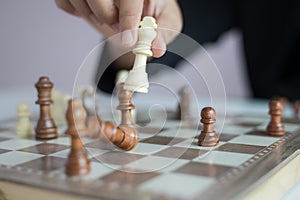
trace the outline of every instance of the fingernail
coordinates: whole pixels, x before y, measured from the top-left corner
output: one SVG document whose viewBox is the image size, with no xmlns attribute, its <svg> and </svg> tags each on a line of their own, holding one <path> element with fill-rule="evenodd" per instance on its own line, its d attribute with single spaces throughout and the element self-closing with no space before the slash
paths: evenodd
<svg viewBox="0 0 300 200">
<path fill-rule="evenodd" d="M 155 39 L 152 44 L 153 57 L 157 57 L 156 58 L 163 56 L 166 52 L 166 45 L 165 41 L 161 38 L 160 37 L 156 39 Z"/>
<path fill-rule="evenodd" d="M 126 30 L 122 32 L 121 38 L 122 44 L 126 46 L 130 46 L 133 42 L 133 36 L 131 31 L 130 30 Z"/>
</svg>

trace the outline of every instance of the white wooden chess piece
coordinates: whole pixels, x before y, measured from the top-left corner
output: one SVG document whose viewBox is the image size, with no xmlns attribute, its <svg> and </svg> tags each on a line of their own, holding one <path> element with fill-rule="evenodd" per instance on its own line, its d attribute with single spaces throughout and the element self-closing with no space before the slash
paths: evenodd
<svg viewBox="0 0 300 200">
<path fill-rule="evenodd" d="M 61 102 L 62 97 L 62 93 L 59 91 L 55 89 L 53 89 L 51 94 L 52 96 L 52 100 L 53 102 L 51 106 L 51 113 L 52 117 L 57 125 L 60 125 L 64 119 L 65 118 L 64 114 L 62 117 L 62 100 Z"/>
<path fill-rule="evenodd" d="M 126 78 L 124 89 L 138 92 L 147 93 L 148 91 L 149 84 L 148 80 L 148 76 L 146 72 L 146 68 L 147 58 L 148 57 L 152 56 L 153 54 L 151 50 L 151 44 L 152 42 L 155 38 L 157 34 L 155 29 L 157 28 L 156 20 L 152 17 L 147 16 L 143 18 L 143 19 L 140 23 L 140 27 L 138 30 L 138 42 L 136 48 L 132 51 L 135 55 L 135 59 L 134 64 L 132 69 L 129 73 L 127 79 Z"/>
<path fill-rule="evenodd" d="M 18 122 L 16 128 L 16 132 L 19 137 L 25 138 L 30 136 L 34 134 L 34 130 L 32 125 L 29 119 L 30 113 L 30 108 L 28 104 L 26 103 L 19 103 L 17 107 Z"/>
<path fill-rule="evenodd" d="M 120 83 L 125 82 L 128 76 L 128 72 L 129 74 L 128 70 L 119 70 L 116 75 L 115 85 L 118 85 Z"/>
<path fill-rule="evenodd" d="M 68 94 L 64 94 L 62 98 L 62 109 L 64 120 L 65 125 L 67 122 L 66 118 L 66 114 L 68 106 L 68 103 L 71 98 L 72 100 L 72 96 Z"/>
<path fill-rule="evenodd" d="M 61 126 L 66 125 L 66 112 L 68 105 L 68 100 L 72 97 L 68 94 L 65 94 L 61 92 L 58 90 L 53 90 L 52 93 L 52 97 L 53 103 L 51 106 L 51 114 L 57 125 Z"/>
</svg>

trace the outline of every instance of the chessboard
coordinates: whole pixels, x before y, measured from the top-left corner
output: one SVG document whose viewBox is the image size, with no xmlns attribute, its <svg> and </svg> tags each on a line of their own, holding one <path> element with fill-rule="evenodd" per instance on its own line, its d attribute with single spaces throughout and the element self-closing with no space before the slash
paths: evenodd
<svg viewBox="0 0 300 200">
<path fill-rule="evenodd" d="M 49 191 L 79 196 L 85 199 L 200 199 L 226 199 L 239 198 L 254 189 L 255 184 L 259 183 L 274 174 L 288 163 L 287 161 L 296 157 L 300 142 L 300 123 L 296 120 L 283 120 L 287 134 L 281 137 L 275 137 L 267 135 L 265 129 L 269 120 L 268 116 L 250 115 L 233 115 L 227 114 L 225 123 L 219 136 L 220 141 L 218 145 L 213 147 L 202 147 L 197 144 L 197 139 L 202 128 L 197 119 L 186 122 L 177 120 L 169 116 L 163 123 L 159 116 L 152 118 L 151 122 L 143 121 L 137 122 L 139 134 L 139 143 L 132 151 L 123 151 L 104 141 L 97 138 L 81 137 L 91 163 L 91 173 L 81 176 L 66 176 L 65 171 L 65 165 L 70 149 L 70 137 L 64 134 L 67 126 L 63 125 L 58 126 L 59 137 L 55 139 L 45 140 L 36 140 L 33 133 L 32 137 L 24 138 L 19 138 L 15 132 L 17 119 L 4 120 L 0 122 L 0 181 L 15 183 Z M 36 124 L 36 119 L 31 121 Z M 107 118 L 112 116 L 102 116 Z"/>
</svg>

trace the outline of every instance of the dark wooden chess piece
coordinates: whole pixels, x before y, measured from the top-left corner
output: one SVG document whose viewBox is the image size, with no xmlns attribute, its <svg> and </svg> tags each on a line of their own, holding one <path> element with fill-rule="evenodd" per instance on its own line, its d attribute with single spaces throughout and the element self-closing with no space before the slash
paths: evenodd
<svg viewBox="0 0 300 200">
<path fill-rule="evenodd" d="M 128 90 L 124 90 L 124 83 L 120 83 L 118 86 L 118 91 L 117 95 L 119 100 L 119 104 L 117 108 L 117 109 L 121 110 L 121 122 L 119 126 L 117 128 L 113 123 L 109 122 L 105 122 L 99 117 L 99 121 L 101 132 L 105 135 L 108 140 L 120 148 L 127 151 L 132 149 L 137 145 L 138 141 L 138 132 L 133 121 L 131 114 L 131 110 L 135 108 L 131 101 L 133 92 Z"/>
<path fill-rule="evenodd" d="M 294 110 L 294 117 L 295 119 L 299 119 L 299 115 L 300 105 L 300 100 L 296 100 L 293 104 Z"/>
<path fill-rule="evenodd" d="M 279 100 L 282 105 L 283 108 L 287 105 L 289 101 L 287 97 L 276 97 L 278 98 L 274 98 L 274 100 Z"/>
<path fill-rule="evenodd" d="M 283 106 L 280 100 L 276 99 L 272 99 L 269 103 L 269 114 L 271 117 L 271 119 L 267 127 L 267 132 L 269 135 L 276 136 L 283 136 L 285 133 L 285 131 L 283 123 L 281 121 L 281 116 L 283 112 Z"/>
<path fill-rule="evenodd" d="M 39 81 L 35 84 L 36 89 L 37 87 L 38 95 L 38 99 L 35 103 L 40 105 L 40 117 L 37 123 L 35 131 L 36 131 L 36 138 L 39 139 L 52 139 L 57 137 L 57 128 L 54 121 L 52 117 L 51 118 L 50 105 L 52 104 L 51 95 L 51 90 L 53 87 L 53 83 L 51 82 L 50 81 L 48 77 L 40 77 Z"/>
<path fill-rule="evenodd" d="M 65 171 L 68 176 L 78 175 L 82 175 L 86 174 L 90 172 L 90 161 L 88 158 L 82 142 L 79 135 L 84 135 L 86 131 L 85 121 L 86 115 L 85 111 L 83 108 L 81 99 L 71 99 L 68 103 L 68 108 L 66 113 L 66 117 L 68 125 L 68 128 L 65 133 L 71 136 L 71 150 L 68 157 L 66 164 L 66 169 Z"/>
<path fill-rule="evenodd" d="M 219 142 L 219 138 L 217 134 L 214 130 L 214 124 L 216 121 L 216 114 L 215 110 L 211 107 L 206 107 L 202 109 L 201 114 L 201 121 L 203 124 L 203 129 L 200 134 L 198 140 L 198 145 L 203 146 L 216 146 Z"/>
</svg>

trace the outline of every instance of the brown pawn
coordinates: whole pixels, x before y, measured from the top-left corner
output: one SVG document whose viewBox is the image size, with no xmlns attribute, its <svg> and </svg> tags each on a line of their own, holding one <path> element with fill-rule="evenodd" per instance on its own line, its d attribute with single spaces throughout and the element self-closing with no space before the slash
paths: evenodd
<svg viewBox="0 0 300 200">
<path fill-rule="evenodd" d="M 87 132 L 87 127 L 85 121 L 86 123 L 87 114 L 86 110 L 85 110 L 81 99 L 70 99 L 68 102 L 68 108 L 66 112 L 66 117 L 68 125 L 68 128 L 65 133 L 68 134 L 68 131 L 72 129 L 69 128 L 74 128 L 80 136 L 86 136 Z M 72 116 L 70 115 L 69 117 L 68 112 L 72 112 Z M 68 117 L 70 120 L 72 121 L 68 121 Z"/>
<path fill-rule="evenodd" d="M 66 113 L 66 117 L 68 125 L 68 128 L 65 133 L 71 136 L 71 150 L 68 157 L 66 164 L 66 171 L 65 169 L 66 174 L 70 176 L 77 175 L 83 175 L 89 173 L 91 168 L 90 167 L 90 161 L 88 158 L 80 137 L 80 135 L 81 135 L 85 134 L 86 130 L 85 122 L 86 114 L 86 113 L 83 108 L 82 101 L 79 99 L 75 99 L 73 100 L 69 100 L 68 104 L 68 108 Z"/>
<path fill-rule="evenodd" d="M 132 118 L 131 114 L 131 110 L 135 108 L 131 101 L 132 97 L 132 91 L 126 90 L 124 88 L 124 83 L 120 83 L 118 86 L 118 91 L 117 95 L 119 100 L 119 104 L 117 108 L 117 109 L 121 110 L 121 122 L 118 128 L 113 123 L 109 122 L 105 122 L 100 119 L 99 117 L 99 121 L 101 132 L 105 135 L 108 140 L 120 148 L 127 151 L 132 149 L 137 145 L 138 141 L 138 133 Z"/>
<path fill-rule="evenodd" d="M 118 91 L 117 95 L 119 102 L 119 106 L 118 104 L 117 109 L 121 111 L 121 122 L 119 126 L 119 127 L 125 134 L 124 140 L 119 145 L 125 147 L 122 149 L 126 150 L 129 150 L 133 148 L 137 145 L 138 141 L 138 135 L 136 127 L 131 114 L 131 110 L 135 108 L 135 107 L 132 103 L 132 98 L 133 92 L 128 90 L 124 90 L 124 83 L 120 83 L 118 86 Z"/>
<path fill-rule="evenodd" d="M 296 100 L 293 105 L 294 109 L 294 117 L 295 119 L 299 119 L 299 115 L 300 105 L 300 100 Z"/>
<path fill-rule="evenodd" d="M 288 98 L 284 97 L 276 97 L 271 99 L 275 100 L 279 100 L 282 105 L 283 109 L 287 104 L 288 102 Z"/>
<path fill-rule="evenodd" d="M 216 146 L 219 142 L 219 138 L 217 134 L 214 130 L 214 124 L 216 121 L 216 114 L 215 110 L 211 107 L 206 107 L 202 109 L 201 114 L 201 121 L 203 124 L 203 129 L 198 139 L 198 145 L 203 146 Z"/>
<path fill-rule="evenodd" d="M 283 136 L 285 133 L 285 131 L 283 123 L 281 121 L 281 116 L 283 112 L 283 106 L 279 99 L 272 99 L 269 103 L 269 114 L 271 117 L 271 119 L 267 127 L 267 132 L 269 135 L 276 136 Z"/>
<path fill-rule="evenodd" d="M 40 105 L 40 117 L 37 123 L 36 130 L 35 128 L 36 134 L 36 138 L 39 139 L 52 139 L 57 137 L 57 128 L 54 121 L 52 117 L 51 118 L 50 105 L 53 103 L 51 99 L 51 90 L 53 87 L 53 83 L 51 82 L 50 81 L 48 77 L 40 77 L 39 81 L 35 84 L 36 89 L 37 87 L 38 95 L 38 99 L 35 103 Z"/>
</svg>

